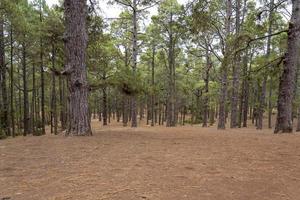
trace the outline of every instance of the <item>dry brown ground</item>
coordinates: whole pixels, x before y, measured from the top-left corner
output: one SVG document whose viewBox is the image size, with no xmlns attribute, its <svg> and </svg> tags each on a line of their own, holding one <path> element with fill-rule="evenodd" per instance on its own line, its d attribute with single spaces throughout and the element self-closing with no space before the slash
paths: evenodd
<svg viewBox="0 0 300 200">
<path fill-rule="evenodd" d="M 94 121 L 94 137 L 69 137 L 48 135 L 40 137 L 20 137 L 0 141 L 0 199 L 4 197 L 13 200 L 98 200 L 106 199 L 121 200 L 147 199 L 152 200 L 293 200 L 300 200 L 300 135 L 272 135 L 270 130 L 257 131 L 253 128 L 219 131 L 215 127 L 203 128 L 196 126 L 190 126 L 171 128 L 157 127 L 153 128 L 144 126 L 136 129 L 124 128 L 116 124 L 105 128 L 98 126 L 99 122 Z"/>
</svg>

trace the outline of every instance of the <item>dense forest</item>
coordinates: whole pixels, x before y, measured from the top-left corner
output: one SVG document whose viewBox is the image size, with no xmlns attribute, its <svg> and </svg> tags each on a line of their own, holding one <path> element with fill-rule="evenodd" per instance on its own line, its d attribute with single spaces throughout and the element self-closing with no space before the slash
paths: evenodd
<svg viewBox="0 0 300 200">
<path fill-rule="evenodd" d="M 36 136 L 46 134 L 47 130 L 55 135 L 65 130 L 65 135 L 92 135 L 91 119 L 97 119 L 105 126 L 114 120 L 126 126 L 137 127 L 142 120 L 149 126 L 164 126 L 171 127 L 189 124 L 200 124 L 204 127 L 216 125 L 218 129 L 247 127 L 251 123 L 259 129 L 274 129 L 274 133 L 288 133 L 300 130 L 300 109 L 299 72 L 300 66 L 298 61 L 300 44 L 300 0 L 266 0 L 262 1 L 248 0 L 193 0 L 182 6 L 175 0 L 111 0 L 109 5 L 121 7 L 122 11 L 118 18 L 106 18 L 102 16 L 100 2 L 92 0 L 66 0 L 49 8 L 45 0 L 0 0 L 0 138 L 12 137 L 31 134 Z M 158 12 L 149 12 L 156 7 Z"/>
</svg>

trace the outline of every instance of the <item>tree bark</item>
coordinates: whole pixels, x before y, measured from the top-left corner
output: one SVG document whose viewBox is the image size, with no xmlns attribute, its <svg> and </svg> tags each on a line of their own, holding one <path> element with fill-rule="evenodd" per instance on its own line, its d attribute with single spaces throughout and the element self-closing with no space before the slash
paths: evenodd
<svg viewBox="0 0 300 200">
<path fill-rule="evenodd" d="M 68 123 L 68 127 L 66 135 L 72 135 L 76 136 L 83 135 L 92 135 L 90 123 L 88 103 L 88 92 L 89 90 L 87 80 L 87 73 L 85 61 L 86 55 L 87 40 L 88 38 L 86 30 L 86 17 L 87 9 L 86 0 L 64 0 L 65 16 L 66 23 L 65 42 L 65 52 L 66 58 L 65 71 L 67 75 L 68 82 L 69 98 L 69 108 L 68 112 L 69 118 Z"/>
<path fill-rule="evenodd" d="M 137 0 L 133 0 L 132 8 L 133 10 L 133 18 L 132 16 L 133 24 L 133 36 L 132 40 L 133 44 L 132 48 L 132 65 L 133 75 L 136 76 L 137 64 L 137 56 L 138 52 L 137 39 L 137 17 Z M 131 99 L 131 127 L 137 127 L 137 98 L 136 94 L 134 94 Z"/>
<path fill-rule="evenodd" d="M 273 108 L 272 101 L 272 91 L 273 79 L 271 74 L 269 84 L 269 91 L 268 108 L 268 128 L 272 128 L 272 112 Z M 272 0 L 270 1 L 269 18 L 269 22 L 268 35 L 270 35 L 272 34 L 273 20 L 273 12 L 274 0 Z M 269 57 L 271 52 L 271 37 L 268 37 L 267 44 L 267 57 Z"/>
<path fill-rule="evenodd" d="M 43 58 L 43 53 L 44 55 L 43 46 L 43 39 L 41 35 L 40 38 L 40 62 L 41 84 L 41 116 L 42 134 L 45 134 L 45 100 L 45 80 L 44 75 Z M 39 5 L 40 3 L 40 22 L 42 25 L 43 20 L 42 15 L 42 1 L 40 0 Z"/>
<path fill-rule="evenodd" d="M 12 25 L 11 23 L 10 32 L 10 108 L 11 120 L 12 136 L 15 137 L 15 123 L 14 106 L 14 73 L 13 56 L 13 32 Z"/>
<path fill-rule="evenodd" d="M 108 124 L 107 121 L 108 118 L 107 113 L 107 107 L 108 109 L 107 102 L 107 89 L 105 85 L 102 89 L 102 112 L 103 122 L 103 126 L 106 126 Z"/>
<path fill-rule="evenodd" d="M 203 127 L 207 127 L 208 116 L 209 112 L 209 97 L 208 99 L 209 91 L 209 74 L 211 67 L 212 64 L 210 60 L 210 56 L 208 50 L 208 46 L 206 49 L 206 61 L 205 78 L 204 77 L 205 85 L 205 90 L 203 106 L 204 106 L 203 111 Z"/>
<path fill-rule="evenodd" d="M 300 42 L 300 0 L 293 0 L 292 2 L 293 4 L 291 20 L 289 24 L 288 39 L 288 46 L 283 63 L 283 70 L 282 74 L 280 78 L 278 100 L 277 109 L 278 111 L 275 130 L 274 129 L 274 133 L 290 133 L 293 131 L 292 120 L 292 105 L 294 85 L 297 65 L 299 63 L 298 61 Z"/>
<path fill-rule="evenodd" d="M 24 124 L 23 136 L 25 136 L 30 133 L 29 128 L 29 122 L 30 124 L 29 117 L 29 105 L 28 96 L 27 79 L 27 72 L 26 53 L 26 49 L 25 42 L 23 42 L 22 47 L 22 58 L 23 76 L 23 107 L 24 111 L 23 116 L 23 126 Z M 25 39 L 25 34 L 24 36 L 24 41 Z"/>
<path fill-rule="evenodd" d="M 151 126 L 154 126 L 155 122 L 154 115 L 154 109 L 155 105 L 154 98 L 154 90 L 155 82 L 154 78 L 155 72 L 154 66 L 155 68 L 155 47 L 153 44 L 152 51 L 152 60 L 151 67 L 152 65 L 151 72 L 151 83 L 152 87 L 151 100 Z"/>
<path fill-rule="evenodd" d="M 168 102 L 167 109 L 166 126 L 169 127 L 173 127 L 176 125 L 175 112 L 175 100 L 176 102 L 175 95 L 175 74 L 174 47 L 174 39 L 172 27 L 173 21 L 173 13 L 170 14 L 170 19 L 169 23 L 170 25 L 169 34 L 169 38 L 168 57 L 169 77 L 169 86 L 168 97 L 167 104 Z"/>
<path fill-rule="evenodd" d="M 238 120 L 237 122 L 238 116 L 238 105 L 239 95 L 239 91 L 240 67 L 240 54 L 238 54 L 234 56 L 234 63 L 232 66 L 232 74 L 233 78 L 232 85 L 231 107 L 231 113 L 230 128 L 236 128 L 238 125 Z M 240 18 L 241 0 L 236 0 L 236 38 L 238 38 L 240 31 Z M 236 42 L 236 45 L 238 45 L 238 42 Z M 236 49 L 238 48 L 237 46 Z"/>
<path fill-rule="evenodd" d="M 51 111 L 52 113 L 52 122 L 54 129 L 54 134 L 57 135 L 58 133 L 58 126 L 57 111 L 56 88 L 56 78 L 54 72 L 52 75 L 52 107 Z M 54 44 L 52 44 L 52 68 L 55 69 L 55 66 L 56 52 Z"/>
<path fill-rule="evenodd" d="M 4 132 L 6 136 L 9 136 L 10 134 L 9 119 L 9 112 L 8 107 L 9 109 L 8 102 L 7 92 L 6 77 L 6 71 L 5 56 L 4 37 L 4 22 L 3 15 L 0 14 L 0 85 L 1 89 L 0 96 L 0 101 L 3 103 L 0 103 L 0 121 L 1 119 L 0 126 L 0 130 L 1 128 Z"/>
<path fill-rule="evenodd" d="M 219 101 L 219 108 L 218 129 L 225 129 L 226 121 L 226 110 L 227 90 L 227 70 L 229 62 L 229 48 L 227 43 L 228 37 L 230 33 L 230 24 L 232 12 L 232 4 L 231 0 L 227 0 L 226 3 L 226 18 L 225 23 L 226 35 L 225 48 L 224 57 L 221 66 L 221 85 Z"/>
</svg>

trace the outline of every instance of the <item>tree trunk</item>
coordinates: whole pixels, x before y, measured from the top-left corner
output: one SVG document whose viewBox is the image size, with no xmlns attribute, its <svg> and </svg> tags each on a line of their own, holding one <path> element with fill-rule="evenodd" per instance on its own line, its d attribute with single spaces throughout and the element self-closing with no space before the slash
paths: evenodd
<svg viewBox="0 0 300 200">
<path fill-rule="evenodd" d="M 14 74 L 13 57 L 13 32 L 12 25 L 11 23 L 10 32 L 10 65 L 11 65 L 10 72 L 10 108 L 11 120 L 12 136 L 15 137 L 15 122 L 14 105 Z"/>
<path fill-rule="evenodd" d="M 54 72 L 52 75 L 52 107 L 51 113 L 52 111 L 52 122 L 54 129 L 54 134 L 57 135 L 58 133 L 58 129 L 57 131 L 58 125 L 57 112 L 56 89 L 56 78 Z M 56 53 L 54 44 L 52 44 L 52 68 L 55 69 L 55 65 Z"/>
<path fill-rule="evenodd" d="M 167 109 L 166 125 L 167 127 L 171 127 L 175 126 L 176 121 L 175 116 L 175 100 L 176 102 L 175 95 L 175 75 L 174 50 L 174 42 L 172 26 L 170 26 L 169 35 L 168 59 L 169 75 L 169 84 L 168 99 L 167 104 L 168 102 Z M 173 22 L 173 13 L 171 13 L 169 23 L 172 24 Z"/>
<path fill-rule="evenodd" d="M 240 67 L 240 55 L 239 53 L 234 56 L 234 63 L 232 66 L 232 74 L 233 78 L 232 85 L 231 107 L 231 113 L 230 128 L 236 128 L 238 125 L 238 120 L 237 122 L 238 116 L 238 105 L 239 95 L 239 91 Z M 241 4 L 240 0 L 236 0 L 236 38 L 240 37 L 239 36 L 240 28 L 240 14 Z M 238 49 L 239 42 L 236 42 L 237 47 L 235 48 Z"/>
<path fill-rule="evenodd" d="M 27 74 L 26 57 L 26 48 L 24 42 L 22 45 L 22 58 L 23 76 L 23 107 L 24 111 L 23 116 L 23 123 L 24 127 L 23 136 L 26 136 L 28 133 L 29 135 L 29 122 L 30 124 L 29 117 L 29 107 L 28 96 L 27 79 Z M 25 34 L 24 36 L 24 41 L 25 39 Z"/>
<path fill-rule="evenodd" d="M 132 68 L 134 76 L 136 76 L 137 64 L 137 53 L 138 55 L 137 36 L 138 32 L 137 31 L 137 19 L 138 21 L 137 14 L 137 0 L 133 0 L 132 8 L 133 10 L 133 18 L 132 16 L 133 24 L 133 36 L 132 40 L 133 44 L 132 48 Z M 131 99 L 131 127 L 137 127 L 137 98 L 136 94 L 134 94 Z"/>
<path fill-rule="evenodd" d="M 108 119 L 107 114 L 107 106 L 108 108 L 107 103 L 107 90 L 105 85 L 102 89 L 102 112 L 103 122 L 103 126 L 106 126 L 107 124 L 107 117 Z"/>
<path fill-rule="evenodd" d="M 288 38 L 288 46 L 287 50 L 283 64 L 283 70 L 282 74 L 280 78 L 279 89 L 277 110 L 278 110 L 276 125 L 274 133 L 290 133 L 293 131 L 292 120 L 292 106 L 293 94 L 295 78 L 296 70 L 298 62 L 300 39 L 300 0 L 293 0 L 292 2 L 293 4 L 291 20 L 289 25 Z"/>
<path fill-rule="evenodd" d="M 273 108 L 272 101 L 272 93 L 273 79 L 271 74 L 269 84 L 269 92 L 268 109 L 268 128 L 272 128 L 272 112 Z M 274 0 L 271 0 L 269 6 L 270 6 L 269 11 L 269 22 L 268 35 L 270 35 L 272 34 L 273 20 L 273 12 Z M 271 37 L 268 37 L 267 44 L 267 58 L 269 58 L 271 51 Z"/>
<path fill-rule="evenodd" d="M 2 129 L 3 130 L 5 135 L 8 136 L 10 135 L 9 118 L 9 114 L 8 107 L 9 109 L 8 102 L 7 92 L 6 77 L 6 71 L 5 56 L 4 37 L 4 20 L 2 15 L 0 15 L 0 85 L 1 89 L 0 94 L 0 101 L 3 103 L 0 103 L 0 129 Z"/>
<path fill-rule="evenodd" d="M 128 112 L 129 108 L 128 107 L 130 106 L 128 102 L 128 97 L 125 95 L 123 95 L 123 114 L 122 118 L 123 126 L 126 127 L 128 123 Z"/>
<path fill-rule="evenodd" d="M 206 61 L 205 78 L 204 77 L 205 85 L 205 90 L 203 106 L 204 106 L 203 113 L 203 127 L 207 127 L 208 116 L 209 110 L 209 97 L 208 99 L 209 91 L 209 74 L 211 67 L 212 64 L 210 60 L 210 56 L 208 50 L 208 46 L 206 45 L 207 46 L 206 51 Z"/>
<path fill-rule="evenodd" d="M 151 72 L 152 72 L 151 75 L 152 75 L 151 78 L 152 91 L 151 96 L 151 126 L 154 126 L 155 123 L 154 118 L 154 109 L 155 105 L 154 98 L 154 90 L 155 82 L 154 78 L 155 72 L 154 66 L 155 68 L 155 47 L 153 44 L 152 51 L 152 60 L 151 67 L 152 65 Z"/>
<path fill-rule="evenodd" d="M 230 24 L 232 12 L 232 4 L 231 0 L 227 0 L 226 3 L 226 19 L 225 21 L 226 37 L 224 57 L 221 66 L 221 85 L 219 103 L 219 112 L 218 125 L 218 129 L 225 129 L 226 119 L 226 110 L 227 90 L 227 69 L 229 62 L 229 52 L 228 42 L 227 40 L 229 39 L 228 36 L 230 33 Z"/>
<path fill-rule="evenodd" d="M 244 67 L 245 67 L 245 75 L 247 75 L 244 80 L 243 97 L 243 127 L 247 127 L 248 114 L 249 106 L 249 99 L 250 77 L 252 62 L 252 57 L 251 55 L 249 67 L 249 72 L 246 71 L 248 71 L 247 67 L 247 63 Z"/>
<path fill-rule="evenodd" d="M 66 135 L 72 135 L 76 136 L 81 135 L 92 135 L 90 123 L 88 103 L 88 92 L 87 73 L 85 61 L 86 55 L 87 40 L 86 25 L 86 17 L 87 9 L 86 0 L 64 0 L 65 16 L 66 26 L 65 39 L 65 52 L 66 58 L 65 71 L 64 71 L 67 76 L 68 81 L 69 97 L 69 107 L 68 114 L 69 116 L 68 127 Z"/>
<path fill-rule="evenodd" d="M 36 118 L 35 116 L 36 112 L 35 108 L 36 110 L 36 79 L 35 75 L 36 71 L 35 65 L 33 63 L 32 70 L 32 95 L 31 112 L 31 120 L 32 134 L 35 135 L 36 135 Z"/>
<path fill-rule="evenodd" d="M 267 81 L 268 75 L 265 73 L 263 77 L 262 90 L 262 92 L 259 100 L 258 117 L 257 115 L 258 119 L 257 129 L 262 129 L 263 127 L 263 117 L 265 108 L 266 100 L 266 91 Z M 268 35 L 271 35 L 272 33 L 272 21 L 273 23 L 272 16 L 274 0 L 271 0 L 270 4 L 269 13 L 269 22 Z M 269 107 L 269 112 L 268 125 L 270 129 L 271 127 L 271 118 L 270 114 L 271 110 L 271 98 L 272 92 L 271 87 L 272 81 L 270 82 Z M 267 49 L 266 58 L 268 59 L 270 55 L 271 51 L 271 37 L 268 37 L 267 44 Z"/>
<path fill-rule="evenodd" d="M 45 134 L 45 100 L 45 80 L 44 75 L 43 58 L 43 53 L 44 55 L 43 48 L 43 40 L 41 35 L 40 38 L 40 62 L 41 84 L 41 118 L 42 134 Z M 40 23 L 42 24 L 43 21 L 42 16 L 42 1 L 40 0 L 39 5 L 40 3 Z"/>
</svg>

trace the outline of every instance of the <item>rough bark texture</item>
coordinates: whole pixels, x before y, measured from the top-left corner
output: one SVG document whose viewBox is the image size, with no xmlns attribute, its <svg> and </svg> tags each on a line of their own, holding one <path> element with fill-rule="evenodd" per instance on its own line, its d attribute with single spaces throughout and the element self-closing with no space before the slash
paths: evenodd
<svg viewBox="0 0 300 200">
<path fill-rule="evenodd" d="M 75 136 L 80 135 L 92 135 L 90 123 L 88 104 L 88 88 L 86 66 L 85 62 L 87 42 L 86 23 L 86 15 L 87 9 L 86 0 L 64 0 L 65 16 L 66 23 L 65 42 L 65 51 L 66 59 L 65 72 L 67 76 L 68 82 L 69 95 L 68 99 L 69 103 L 68 116 L 69 117 L 68 124 L 68 128 L 66 134 Z"/>
<path fill-rule="evenodd" d="M 132 6 L 133 12 L 133 36 L 132 40 L 133 44 L 132 59 L 132 69 L 134 73 L 134 77 L 136 75 L 137 65 L 137 53 L 138 49 L 137 40 L 137 33 L 138 35 L 137 28 L 137 0 L 133 0 L 133 8 Z M 131 119 L 132 119 L 131 123 L 131 127 L 137 127 L 137 96 L 135 95 L 134 94 L 131 100 Z"/>
<path fill-rule="evenodd" d="M 175 105 L 176 101 L 175 92 L 176 92 L 175 85 L 175 64 L 174 45 L 174 37 L 172 28 L 173 18 L 173 13 L 171 13 L 170 16 L 170 22 L 169 20 L 170 27 L 168 32 L 169 36 L 168 58 L 168 63 L 169 73 L 168 78 L 169 80 L 168 93 L 166 119 L 166 126 L 169 127 L 173 127 L 176 125 L 175 114 Z"/>
<path fill-rule="evenodd" d="M 122 100 L 123 98 L 122 108 L 123 106 L 122 111 L 123 109 L 122 118 L 123 126 L 126 127 L 128 123 L 128 113 L 129 107 L 128 98 L 124 93 Z"/>
<path fill-rule="evenodd" d="M 294 85 L 297 65 L 298 63 L 299 52 L 300 42 L 300 0 L 293 0 L 292 2 L 293 4 L 291 22 L 290 20 L 288 35 L 288 48 L 285 57 L 283 65 L 283 70 L 282 74 L 280 78 L 279 89 L 278 102 L 277 109 L 278 111 L 276 125 L 274 133 L 289 133 L 293 131 L 292 122 L 292 105 Z"/>
<path fill-rule="evenodd" d="M 250 82 L 251 76 L 250 78 L 251 66 L 252 58 L 250 58 L 249 71 L 250 72 L 246 72 L 248 71 L 247 67 L 247 63 L 245 67 L 244 65 L 245 74 L 247 74 L 247 78 L 246 76 L 244 80 L 243 95 L 243 127 L 247 127 L 248 114 L 249 106 L 249 98 L 250 86 Z"/>
<path fill-rule="evenodd" d="M 155 71 L 154 66 L 155 68 L 155 47 L 153 44 L 152 51 L 152 55 L 151 72 L 151 81 L 152 89 L 154 89 L 155 84 L 154 79 Z M 155 122 L 154 115 L 154 109 L 155 105 L 154 98 L 154 90 L 152 90 L 151 99 L 151 126 L 154 126 Z"/>
<path fill-rule="evenodd" d="M 297 124 L 296 131 L 299 132 L 300 130 L 300 106 L 298 107 L 297 120 Z"/>
<path fill-rule="evenodd" d="M 272 112 L 273 108 L 272 101 L 272 92 L 273 80 L 272 76 L 270 76 L 269 87 L 269 91 L 268 108 L 268 128 L 272 128 Z M 273 12 L 274 0 L 272 0 L 270 1 L 269 22 L 268 35 L 270 35 L 272 34 L 273 20 Z M 271 37 L 268 37 L 267 44 L 267 56 L 268 58 L 271 52 Z"/>
<path fill-rule="evenodd" d="M 221 85 L 219 101 L 219 114 L 218 125 L 218 129 L 225 129 L 226 119 L 226 109 L 227 89 L 227 70 L 229 62 L 228 60 L 229 58 L 229 52 L 228 44 L 225 44 L 225 48 L 224 57 L 221 66 Z M 225 25 L 227 38 L 230 32 L 230 24 L 232 12 L 232 4 L 231 0 L 227 0 L 226 3 L 226 16 Z"/>
<path fill-rule="evenodd" d="M 24 108 L 23 117 L 23 122 L 24 128 L 23 135 L 25 136 L 30 132 L 29 129 L 29 109 L 28 93 L 27 82 L 27 73 L 26 52 L 26 47 L 24 42 L 22 45 L 22 58 L 23 76 L 23 110 Z M 25 40 L 25 37 L 24 38 Z"/>
<path fill-rule="evenodd" d="M 107 103 L 107 89 L 105 85 L 102 89 L 102 110 L 103 124 L 105 127 L 108 123 L 107 122 L 107 106 L 108 108 Z"/>
<path fill-rule="evenodd" d="M 56 78 L 54 72 L 52 75 L 52 88 L 51 109 L 51 124 L 52 124 L 54 129 L 54 133 L 55 135 L 58 134 L 58 125 L 57 112 L 57 108 L 56 87 Z M 54 44 L 52 44 L 52 68 L 55 69 L 56 56 L 56 52 Z"/>
<path fill-rule="evenodd" d="M 33 135 L 36 135 L 36 115 L 35 117 L 36 111 L 36 79 L 35 75 L 36 71 L 35 66 L 34 64 L 32 67 L 32 95 L 31 112 L 31 130 Z"/>
<path fill-rule="evenodd" d="M 40 62 L 41 84 L 41 115 L 42 123 L 42 134 L 45 134 L 45 100 L 45 80 L 44 75 L 43 58 L 43 53 L 44 55 L 43 46 L 43 40 L 41 35 L 40 37 Z M 40 23 L 44 22 L 43 21 L 42 14 L 42 3 L 40 0 Z"/>
<path fill-rule="evenodd" d="M 4 39 L 4 21 L 2 16 L 0 14 L 0 91 L 0 128 L 7 137 L 10 133 L 9 129 L 8 108 L 7 90 L 6 83 L 6 71 L 5 58 Z"/>
<path fill-rule="evenodd" d="M 210 58 L 208 47 L 206 49 L 206 63 L 205 76 L 204 80 L 205 82 L 205 86 L 204 91 L 205 93 L 203 105 L 203 122 L 202 126 L 205 127 L 207 127 L 208 118 L 209 110 L 209 100 L 208 96 L 209 92 L 209 74 L 212 64 Z"/>
<path fill-rule="evenodd" d="M 13 33 L 12 26 L 11 24 L 10 33 L 10 65 L 11 65 L 10 72 L 10 107 L 11 121 L 12 135 L 14 138 L 15 134 L 15 125 L 14 108 L 14 78 L 13 74 L 14 74 L 13 55 Z"/>
<path fill-rule="evenodd" d="M 240 54 L 238 54 L 234 56 L 234 63 L 232 66 L 232 73 L 233 77 L 232 86 L 231 107 L 231 113 L 230 128 L 236 128 L 238 125 L 238 120 L 237 122 L 238 116 L 238 105 L 239 95 L 239 91 L 240 67 Z M 236 0 L 236 37 L 240 36 L 239 35 L 240 29 L 240 14 L 241 4 L 240 0 Z M 236 42 L 236 45 L 238 45 L 238 42 Z M 237 46 L 236 49 L 238 48 Z"/>
</svg>

